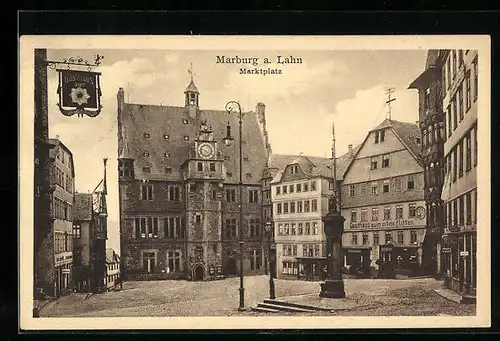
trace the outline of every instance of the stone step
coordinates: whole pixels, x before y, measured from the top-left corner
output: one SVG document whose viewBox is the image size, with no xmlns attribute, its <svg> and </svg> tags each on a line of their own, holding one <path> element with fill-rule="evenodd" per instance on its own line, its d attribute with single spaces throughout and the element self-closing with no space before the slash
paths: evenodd
<svg viewBox="0 0 500 341">
<path fill-rule="evenodd" d="M 280 311 L 276 309 L 272 309 L 263 307 L 256 306 L 258 307 L 252 307 L 251 310 L 257 312 L 275 313 L 277 313 Z"/>
<path fill-rule="evenodd" d="M 256 306 L 259 307 L 277 310 L 281 311 L 290 312 L 312 312 L 315 311 L 309 308 L 303 308 L 288 306 L 276 304 L 268 303 L 260 303 Z"/>
<path fill-rule="evenodd" d="M 264 303 L 269 304 L 271 304 L 275 306 L 279 306 L 297 308 L 303 309 L 309 311 L 330 311 L 330 309 L 320 307 L 312 306 L 289 302 L 270 299 L 266 299 L 265 298 Z"/>
</svg>

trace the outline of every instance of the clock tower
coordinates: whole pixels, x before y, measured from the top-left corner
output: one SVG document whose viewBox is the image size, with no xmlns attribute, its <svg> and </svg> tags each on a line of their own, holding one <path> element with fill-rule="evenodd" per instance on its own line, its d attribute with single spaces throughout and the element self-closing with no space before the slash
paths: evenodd
<svg viewBox="0 0 500 341">
<path fill-rule="evenodd" d="M 222 207 L 224 172 L 223 159 L 217 149 L 217 143 L 213 137 L 213 132 L 206 122 L 203 121 L 195 139 L 193 148 L 183 165 L 183 172 L 185 191 L 188 195 L 188 199 L 186 203 L 186 219 L 187 223 L 186 246 L 186 266 L 187 276 L 194 280 L 203 280 L 212 279 L 222 276 Z"/>
</svg>

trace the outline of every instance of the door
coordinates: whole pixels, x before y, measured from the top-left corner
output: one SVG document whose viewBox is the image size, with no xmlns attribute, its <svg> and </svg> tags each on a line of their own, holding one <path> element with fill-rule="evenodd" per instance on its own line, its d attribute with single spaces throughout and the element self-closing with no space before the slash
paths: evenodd
<svg viewBox="0 0 500 341">
<path fill-rule="evenodd" d="M 230 257 L 227 262 L 226 267 L 226 272 L 228 275 L 232 275 L 237 274 L 237 263 L 235 258 L 231 257 Z"/>
<path fill-rule="evenodd" d="M 200 265 L 196 265 L 194 271 L 194 280 L 197 281 L 202 281 L 204 277 L 204 271 L 203 266 Z"/>
</svg>

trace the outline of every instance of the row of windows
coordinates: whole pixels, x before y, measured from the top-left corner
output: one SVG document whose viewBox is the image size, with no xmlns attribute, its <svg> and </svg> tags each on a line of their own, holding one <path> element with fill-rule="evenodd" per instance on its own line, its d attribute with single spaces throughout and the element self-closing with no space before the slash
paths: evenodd
<svg viewBox="0 0 500 341">
<path fill-rule="evenodd" d="M 427 129 L 422 131 L 423 146 L 425 147 L 431 145 L 435 143 L 438 143 L 446 140 L 445 129 L 445 124 L 442 122 L 438 123 L 435 123 L 432 127 L 432 125 L 428 126 Z"/>
<path fill-rule="evenodd" d="M 53 204 L 53 215 L 55 219 L 63 220 L 68 221 L 72 221 L 72 206 L 68 203 L 56 197 L 54 197 Z"/>
<path fill-rule="evenodd" d="M 56 184 L 63 189 L 72 194 L 73 192 L 74 182 L 71 176 L 68 175 L 58 167 L 54 166 L 52 170 L 52 182 Z"/>
<path fill-rule="evenodd" d="M 372 235 L 371 241 L 373 245 L 377 245 L 382 244 L 380 240 L 380 236 L 381 232 L 372 232 L 370 233 L 352 233 L 351 237 L 351 241 L 352 245 L 370 245 L 369 235 Z M 410 230 L 410 244 L 414 244 L 417 243 L 418 237 L 417 239 L 418 234 L 416 230 Z M 404 244 L 404 231 L 396 231 L 396 242 L 399 244 Z M 390 243 L 388 242 L 393 242 L 393 232 L 389 231 L 384 232 L 385 244 Z M 359 235 L 361 235 L 361 239 L 358 238 Z"/>
<path fill-rule="evenodd" d="M 472 96 L 474 96 L 474 102 L 477 98 L 477 75 L 475 75 L 474 85 L 475 89 L 475 93 L 473 95 L 471 92 L 471 77 L 470 70 L 466 72 L 465 78 L 463 82 L 465 82 L 465 108 L 464 105 L 463 93 L 464 85 L 463 83 L 460 84 L 457 92 L 451 99 L 450 103 L 447 108 L 445 114 L 445 124 L 447 124 L 447 128 L 448 136 L 451 136 L 452 132 L 457 129 L 458 125 L 464 118 L 464 113 L 468 113 L 472 103 Z"/>
<path fill-rule="evenodd" d="M 393 191 L 398 192 L 405 190 L 410 191 L 415 189 L 415 175 L 409 175 L 405 177 L 406 183 L 405 189 L 403 186 L 403 178 L 401 177 L 393 178 L 394 186 Z M 391 179 L 387 179 L 381 181 L 371 182 L 371 195 L 378 195 L 380 190 L 380 185 L 382 185 L 382 193 L 387 193 L 391 191 Z M 360 195 L 367 195 L 367 191 L 368 183 L 362 183 L 356 184 L 349 185 L 349 191 L 348 196 L 352 197 Z"/>
<path fill-rule="evenodd" d="M 303 244 L 305 245 L 300 245 L 302 250 L 302 256 L 307 257 L 319 257 L 320 255 L 320 245 L 318 244 Z M 282 247 L 282 252 L 283 256 L 297 256 L 298 254 L 298 245 L 296 244 L 283 244 Z"/>
<path fill-rule="evenodd" d="M 229 239 L 234 239 L 238 237 L 238 226 L 236 218 L 225 219 L 225 237 Z M 258 237 L 262 236 L 262 227 L 259 219 L 248 219 L 248 233 L 245 233 L 245 235 L 251 238 Z"/>
<path fill-rule="evenodd" d="M 458 141 L 456 145 L 453 147 L 445 158 L 445 173 L 451 175 L 452 182 L 456 182 L 457 178 L 462 178 L 464 174 L 464 167 L 466 172 L 470 171 L 472 167 L 472 163 L 476 168 L 477 164 L 477 125 L 468 131 L 462 139 Z M 472 144 L 474 149 L 474 155 L 472 155 Z"/>
<path fill-rule="evenodd" d="M 278 235 L 316 235 L 319 233 L 318 222 L 305 222 L 303 223 L 282 223 L 278 224 Z"/>
<path fill-rule="evenodd" d="M 445 204 L 446 216 L 446 226 L 459 226 L 470 225 L 477 222 L 477 191 L 473 190 L 455 199 L 450 201 Z"/>
<path fill-rule="evenodd" d="M 180 202 L 182 198 L 181 197 L 181 185 L 168 185 L 167 190 L 167 200 L 169 201 Z M 140 200 L 146 200 L 150 201 L 154 200 L 154 186 L 150 184 L 148 185 L 142 185 L 140 189 Z M 259 190 L 248 190 L 248 203 L 259 203 Z M 236 189 L 226 189 L 226 202 L 236 202 Z M 197 184 L 189 184 L 189 192 L 194 193 L 197 188 Z M 213 199 L 217 199 L 217 191 L 213 190 L 211 195 Z"/>
<path fill-rule="evenodd" d="M 395 219 L 404 219 L 404 205 L 400 204 L 395 206 Z M 408 218 L 415 218 L 416 214 L 417 204 L 415 203 L 411 203 L 407 205 L 408 207 Z M 392 206 L 385 206 L 383 210 L 383 220 L 391 220 L 392 210 Z M 379 221 L 379 208 L 371 208 L 371 221 Z M 364 222 L 368 221 L 368 209 L 362 208 L 360 211 L 360 222 Z M 358 218 L 358 209 L 351 209 L 351 222 L 356 222 Z"/>
<path fill-rule="evenodd" d="M 388 154 L 383 154 L 385 155 L 371 157 L 371 164 L 370 169 L 373 170 L 379 169 L 378 168 L 380 159 L 381 159 L 381 168 L 386 168 L 390 167 L 390 155 Z"/>
<path fill-rule="evenodd" d="M 183 270 L 182 263 L 182 250 L 169 250 L 166 254 L 166 269 L 160 269 L 163 271 L 168 273 L 171 272 L 179 272 Z M 142 254 L 143 270 L 149 273 L 157 272 L 159 271 L 158 266 L 157 252 L 151 251 L 143 251 Z"/>
<path fill-rule="evenodd" d="M 106 265 L 109 271 L 110 270 L 115 270 L 119 269 L 119 263 L 111 263 Z"/>
<path fill-rule="evenodd" d="M 184 238 L 185 232 L 184 219 L 181 217 L 167 217 L 163 218 L 153 217 L 136 217 L 134 220 L 134 235 L 135 239 L 155 239 L 159 238 L 160 234 L 159 233 L 161 228 L 163 233 L 164 238 Z M 161 220 L 164 224 L 160 224 Z"/>
<path fill-rule="evenodd" d="M 55 232 L 54 235 L 54 253 L 68 252 L 72 252 L 73 245 L 72 236 L 66 232 L 63 233 L 59 232 Z"/>
<path fill-rule="evenodd" d="M 316 181 L 309 181 L 311 182 L 306 182 L 302 183 L 279 186 L 275 186 L 276 190 L 275 191 L 276 195 L 278 195 L 292 193 L 296 192 L 296 193 L 312 191 L 316 191 Z"/>
<path fill-rule="evenodd" d="M 107 275 L 107 282 L 108 284 L 112 284 L 114 285 L 116 281 L 117 279 L 118 281 L 119 276 L 118 274 L 114 274 L 112 275 Z"/>
<path fill-rule="evenodd" d="M 307 212 L 317 212 L 318 209 L 317 204 L 317 199 L 313 199 L 309 200 L 280 203 L 276 204 L 276 215 L 285 214 L 289 214 Z"/>
</svg>

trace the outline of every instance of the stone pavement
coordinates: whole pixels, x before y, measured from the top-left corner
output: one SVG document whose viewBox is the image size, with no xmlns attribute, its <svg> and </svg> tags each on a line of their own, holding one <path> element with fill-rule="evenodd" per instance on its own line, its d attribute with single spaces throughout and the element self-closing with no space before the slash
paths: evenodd
<svg viewBox="0 0 500 341">
<path fill-rule="evenodd" d="M 456 303 L 461 303 L 462 297 L 461 295 L 449 289 L 443 288 L 439 289 L 435 289 L 435 292 L 441 296 L 452 301 Z"/>
<path fill-rule="evenodd" d="M 197 316 L 223 316 L 256 315 L 250 311 L 241 312 L 237 310 L 239 299 L 238 289 L 239 285 L 239 278 L 229 278 L 224 280 L 201 282 L 193 282 L 178 280 L 125 282 L 121 291 L 92 295 L 86 299 L 84 294 L 72 294 L 61 298 L 44 306 L 40 313 L 40 317 L 82 317 L 91 316 L 100 317 Z M 475 315 L 475 306 L 466 308 L 440 296 L 433 290 L 442 288 L 442 282 L 427 278 L 427 279 L 396 280 L 384 279 L 345 279 L 346 300 L 335 302 L 338 309 L 328 314 L 343 315 L 399 316 L 406 315 L 435 315 L 439 314 L 456 315 Z M 288 280 L 275 280 L 276 294 L 278 300 L 302 300 L 306 299 L 317 300 L 320 288 L 319 282 Z M 248 276 L 244 278 L 245 296 L 245 308 L 255 307 L 269 297 L 269 289 L 268 276 Z"/>
</svg>

